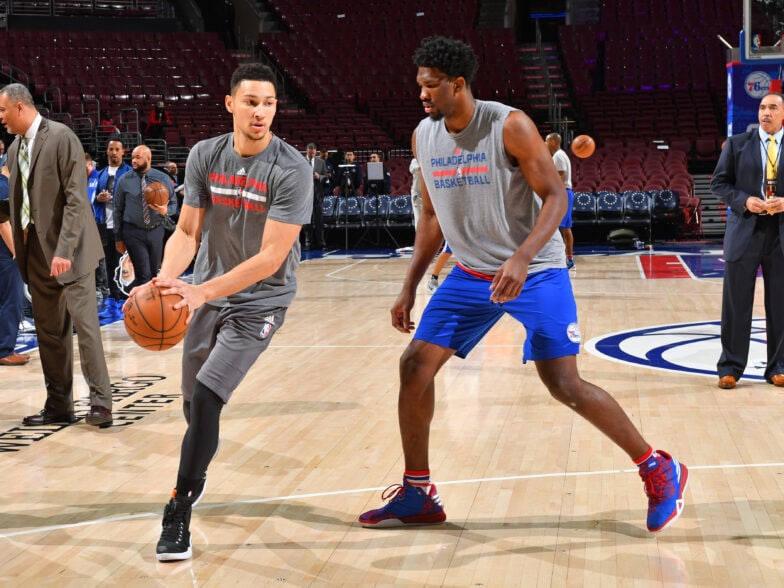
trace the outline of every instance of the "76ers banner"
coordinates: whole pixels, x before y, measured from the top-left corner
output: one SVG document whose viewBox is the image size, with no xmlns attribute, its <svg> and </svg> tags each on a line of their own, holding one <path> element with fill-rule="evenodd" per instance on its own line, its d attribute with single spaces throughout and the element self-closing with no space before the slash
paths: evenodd
<svg viewBox="0 0 784 588">
<path fill-rule="evenodd" d="M 727 63 L 728 78 L 727 101 L 727 136 L 743 133 L 752 125 L 758 125 L 757 114 L 761 98 L 770 91 L 781 92 L 781 83 L 784 65 L 772 63 L 757 63 L 749 65 L 736 62 Z"/>
</svg>

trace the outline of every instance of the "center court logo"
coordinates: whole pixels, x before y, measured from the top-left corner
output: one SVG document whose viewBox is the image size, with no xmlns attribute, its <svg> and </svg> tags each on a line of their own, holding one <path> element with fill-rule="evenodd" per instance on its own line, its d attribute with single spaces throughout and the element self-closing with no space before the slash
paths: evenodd
<svg viewBox="0 0 784 588">
<path fill-rule="evenodd" d="M 592 339 L 585 343 L 585 350 L 594 355 L 611 360 L 656 369 L 706 375 L 716 378 L 716 363 L 721 353 L 720 332 L 720 321 L 712 321 L 658 326 L 620 332 Z M 764 371 L 767 357 L 765 319 L 754 319 L 752 323 L 751 341 L 748 365 L 743 376 L 745 379 L 764 380 Z"/>
</svg>

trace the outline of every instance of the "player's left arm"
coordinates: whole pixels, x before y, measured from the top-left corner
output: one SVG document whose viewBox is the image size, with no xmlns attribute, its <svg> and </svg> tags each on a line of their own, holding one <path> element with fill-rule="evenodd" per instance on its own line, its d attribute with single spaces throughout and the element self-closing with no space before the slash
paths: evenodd
<svg viewBox="0 0 784 588">
<path fill-rule="evenodd" d="M 522 173 L 531 187 L 541 199 L 543 204 L 532 231 L 515 252 L 499 269 L 491 285 L 491 301 L 502 302 L 518 297 L 526 280 L 529 264 L 557 229 L 565 213 L 568 202 L 564 184 L 555 167 L 552 157 L 534 124 L 529 117 L 519 111 L 513 111 L 506 119 L 503 130 L 504 146 L 508 157 L 519 166 Z"/>
</svg>

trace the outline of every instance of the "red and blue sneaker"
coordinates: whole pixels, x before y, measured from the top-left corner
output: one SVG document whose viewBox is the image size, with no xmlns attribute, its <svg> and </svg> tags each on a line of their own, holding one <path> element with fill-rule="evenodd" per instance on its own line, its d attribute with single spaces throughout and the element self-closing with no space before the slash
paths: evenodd
<svg viewBox="0 0 784 588">
<path fill-rule="evenodd" d="M 406 526 L 432 525 L 442 523 L 447 519 L 444 509 L 434 484 L 422 487 L 404 483 L 403 485 L 397 484 L 388 487 L 382 494 L 382 500 L 390 499 L 386 505 L 380 508 L 362 513 L 358 519 L 362 526 L 368 528 L 382 528 Z"/>
<path fill-rule="evenodd" d="M 663 451 L 657 450 L 648 460 L 639 466 L 639 474 L 643 481 L 645 492 L 649 500 L 647 519 L 647 527 L 650 532 L 658 532 L 664 530 L 680 516 L 684 506 L 683 494 L 688 480 L 688 468 Z"/>
</svg>

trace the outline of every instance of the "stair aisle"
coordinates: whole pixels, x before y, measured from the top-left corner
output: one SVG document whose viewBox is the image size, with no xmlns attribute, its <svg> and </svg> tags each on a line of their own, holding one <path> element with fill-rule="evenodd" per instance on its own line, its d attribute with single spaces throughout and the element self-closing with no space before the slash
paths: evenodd
<svg viewBox="0 0 784 588">
<path fill-rule="evenodd" d="M 720 237 L 724 235 L 726 223 L 726 207 L 722 201 L 711 192 L 710 187 L 711 176 L 707 174 L 694 174 L 694 194 L 701 200 L 702 222 L 702 232 L 705 237 Z"/>
<path fill-rule="evenodd" d="M 533 108 L 539 110 L 547 110 L 549 105 L 547 80 L 542 62 L 535 44 L 526 44 L 518 47 L 518 57 L 525 84 L 526 93 Z M 544 43 L 543 47 L 550 85 L 556 98 L 563 108 L 572 108 L 563 71 L 556 45 Z"/>
</svg>

